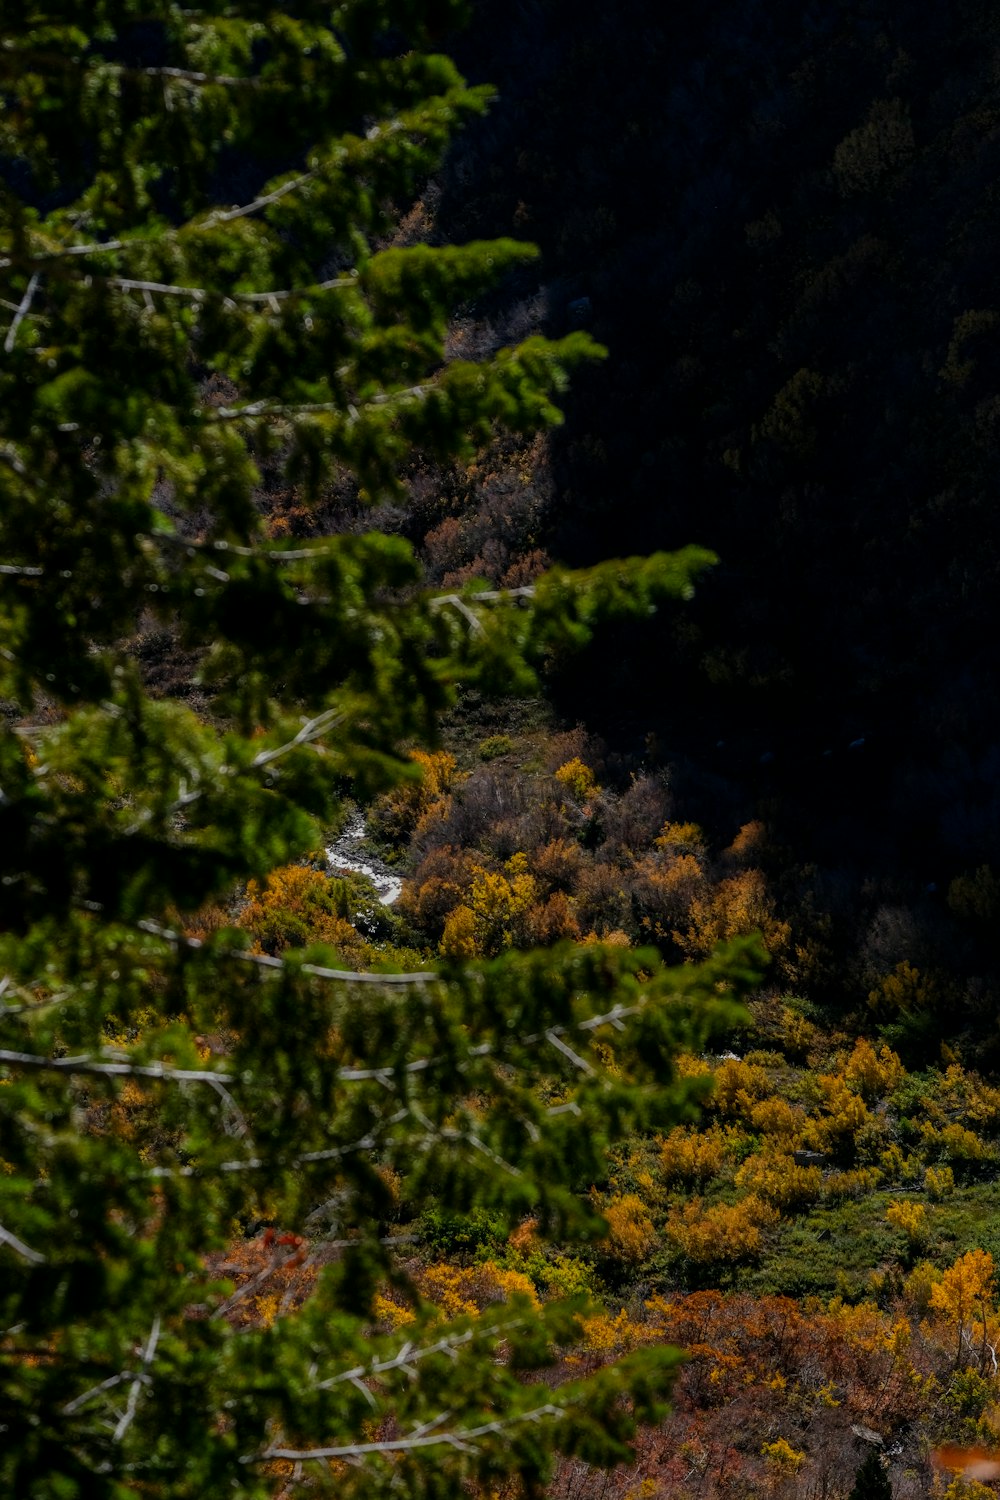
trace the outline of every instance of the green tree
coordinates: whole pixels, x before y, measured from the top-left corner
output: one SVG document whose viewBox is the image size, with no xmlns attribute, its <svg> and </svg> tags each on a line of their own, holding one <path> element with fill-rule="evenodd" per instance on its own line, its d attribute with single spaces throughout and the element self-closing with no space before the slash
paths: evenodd
<svg viewBox="0 0 1000 1500">
<path fill-rule="evenodd" d="M 622 1458 L 633 1424 L 657 1411 L 674 1355 L 649 1349 L 579 1385 L 522 1382 L 575 1333 L 573 1307 L 511 1304 L 445 1328 L 421 1305 L 403 1334 L 372 1333 L 374 1293 L 385 1278 L 407 1290 L 391 1241 L 400 1231 L 390 1183 L 401 1182 L 406 1212 L 489 1210 L 511 1225 L 527 1212 L 566 1234 L 601 1231 L 579 1190 L 600 1179 L 609 1141 L 676 1119 L 688 1100 L 670 1065 L 678 1045 L 697 1048 L 725 1005 L 718 992 L 752 976 L 752 948 L 675 974 L 650 953 L 583 947 L 403 973 L 355 973 L 324 947 L 261 956 L 234 930 L 186 937 L 185 913 L 318 847 L 346 797 L 362 801 L 414 774 L 406 746 L 429 741 L 459 682 L 526 690 L 550 656 L 586 640 L 600 618 L 643 614 L 689 590 L 709 555 L 697 551 L 550 575 L 529 591 L 429 596 L 410 547 L 391 535 L 340 536 L 299 544 L 269 540 L 257 500 L 262 473 L 281 473 L 309 499 L 346 471 L 370 497 L 396 491 L 408 455 L 466 453 L 499 422 L 520 430 L 556 421 L 567 369 L 599 352 L 585 336 L 528 342 L 479 364 L 444 358 L 449 311 L 533 255 L 514 242 L 382 250 L 394 212 L 431 172 L 452 130 L 486 103 L 427 42 L 457 16 L 453 0 L 186 6 L 162 0 L 57 0 L 45 9 L 11 0 L 0 22 L 0 296 L 7 318 L 0 382 L 0 1387 L 0 1480 L 7 1495 L 49 1497 L 269 1495 L 290 1475 L 315 1492 L 455 1496 L 466 1482 L 520 1475 L 530 1489 L 558 1450 L 603 1463 Z M 273 1250 L 327 1265 L 313 1297 L 265 1330 L 237 1330 L 205 1256 L 263 1220 L 305 1240 Z M 150 693 L 128 638 L 154 626 L 190 655 L 207 712 Z"/>
<path fill-rule="evenodd" d="M 892 1500 L 892 1487 L 882 1459 L 877 1450 L 870 1449 L 859 1466 L 855 1478 L 855 1482 L 848 1500 Z"/>
</svg>

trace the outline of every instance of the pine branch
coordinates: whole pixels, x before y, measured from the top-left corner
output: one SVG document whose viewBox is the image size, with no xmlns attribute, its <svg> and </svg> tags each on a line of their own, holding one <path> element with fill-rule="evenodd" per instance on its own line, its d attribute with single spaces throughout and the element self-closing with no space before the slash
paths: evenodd
<svg viewBox="0 0 1000 1500">
<path fill-rule="evenodd" d="M 342 276 L 301 288 L 285 288 L 272 291 L 250 293 L 230 291 L 225 292 L 217 288 L 207 288 L 111 276 L 99 278 L 108 286 L 127 292 L 135 291 L 183 298 L 198 303 L 217 298 L 231 305 L 242 303 L 250 305 L 273 305 L 276 312 L 280 302 L 313 296 L 327 291 L 356 286 L 356 277 Z"/>
</svg>

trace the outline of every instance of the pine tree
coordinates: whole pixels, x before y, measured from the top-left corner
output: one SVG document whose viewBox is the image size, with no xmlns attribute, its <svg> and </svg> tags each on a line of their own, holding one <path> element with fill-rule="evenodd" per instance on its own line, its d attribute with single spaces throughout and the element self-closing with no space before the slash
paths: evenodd
<svg viewBox="0 0 1000 1500">
<path fill-rule="evenodd" d="M 429 742 L 459 683 L 529 691 L 543 662 L 588 638 L 596 623 L 685 595 L 709 555 L 698 551 L 548 575 L 531 590 L 429 595 L 410 547 L 393 535 L 338 536 L 300 543 L 268 537 L 257 499 L 263 468 L 315 498 L 333 474 L 351 473 L 367 497 L 396 492 L 409 454 L 466 454 L 499 423 L 523 431 L 554 422 L 569 367 L 600 352 L 585 336 L 527 342 L 478 364 L 444 358 L 449 313 L 533 255 L 515 242 L 382 250 L 394 214 L 433 169 L 453 129 L 487 104 L 429 44 L 458 14 L 453 0 L 183 6 L 163 0 L 55 0 L 45 10 L 11 0 L 0 21 L 0 278 L 7 321 L 0 378 L 0 1363 L 0 1481 L 11 1496 L 52 1497 L 274 1495 L 290 1478 L 313 1492 L 456 1496 L 464 1484 L 520 1476 L 531 1489 L 559 1450 L 605 1464 L 622 1458 L 635 1423 L 657 1412 L 675 1356 L 651 1349 L 576 1386 L 522 1381 L 575 1336 L 575 1307 L 516 1301 L 445 1327 L 418 1300 L 402 1332 L 373 1332 L 379 1286 L 407 1287 L 396 1253 L 398 1182 L 410 1216 L 429 1201 L 448 1213 L 486 1206 L 512 1226 L 528 1213 L 565 1236 L 599 1230 L 581 1190 L 600 1180 L 608 1142 L 679 1118 L 688 1098 L 670 1065 L 678 1045 L 697 1048 L 753 965 L 752 947 L 673 973 L 653 953 L 579 946 L 408 972 L 354 972 L 322 945 L 268 958 L 230 929 L 192 937 L 191 913 L 248 880 L 317 850 L 343 809 L 414 774 L 408 746 Z M 272 1256 L 326 1266 L 311 1298 L 266 1326 L 240 1327 L 206 1257 L 263 1222 L 279 1226 Z M 202 710 L 149 691 L 130 640 L 159 631 L 192 661 Z"/>
<path fill-rule="evenodd" d="M 881 1457 L 876 1449 L 870 1449 L 860 1464 L 855 1477 L 855 1483 L 848 1500 L 892 1500 L 892 1490 L 890 1481 Z"/>
</svg>

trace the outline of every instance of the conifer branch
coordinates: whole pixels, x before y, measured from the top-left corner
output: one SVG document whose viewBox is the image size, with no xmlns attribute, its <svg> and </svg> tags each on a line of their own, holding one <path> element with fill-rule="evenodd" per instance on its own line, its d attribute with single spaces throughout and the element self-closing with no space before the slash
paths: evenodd
<svg viewBox="0 0 1000 1500">
<path fill-rule="evenodd" d="M 319 168 L 314 168 L 293 178 L 269 193 L 261 195 L 249 203 L 227 210 L 216 210 L 193 227 L 199 228 L 214 227 L 219 224 L 229 223 L 239 218 L 248 216 L 279 201 L 317 177 Z"/>
<path fill-rule="evenodd" d="M 278 563 L 322 560 L 336 555 L 336 549 L 324 545 L 287 549 L 263 546 L 247 546 L 220 539 L 207 542 L 198 541 L 171 533 L 140 533 L 141 541 L 155 545 L 172 546 L 193 556 L 200 552 L 212 552 L 246 558 L 263 559 Z"/>
<path fill-rule="evenodd" d="M 300 288 L 284 288 L 271 291 L 248 293 L 112 276 L 100 278 L 107 285 L 121 291 L 141 291 L 146 293 L 178 297 L 199 303 L 216 297 L 228 304 L 268 305 L 299 298 L 304 298 L 332 290 L 356 286 L 356 278 L 350 275 L 336 277 L 324 282 Z"/>
<path fill-rule="evenodd" d="M 54 260 L 122 251 L 133 247 L 166 244 L 179 238 L 182 233 L 213 228 L 253 214 L 287 196 L 318 176 L 320 169 L 314 168 L 291 179 L 269 193 L 262 194 L 250 202 L 224 210 L 215 210 L 203 219 L 172 228 L 157 236 L 139 236 L 126 240 L 121 239 L 53 247 L 25 256 L 0 256 L 0 269 L 5 269 L 15 264 L 42 265 Z"/>
</svg>

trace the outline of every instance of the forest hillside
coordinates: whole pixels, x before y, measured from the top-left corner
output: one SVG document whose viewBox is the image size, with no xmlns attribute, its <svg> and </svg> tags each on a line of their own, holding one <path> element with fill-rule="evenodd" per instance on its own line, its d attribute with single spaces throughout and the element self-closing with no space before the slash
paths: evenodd
<svg viewBox="0 0 1000 1500">
<path fill-rule="evenodd" d="M 0 23 L 0 271 L 6 327 L 0 376 L 0 1415 L 0 1481 L 28 1500 L 299 1500 L 299 1496 L 585 1500 L 989 1500 L 1000 1480 L 1000 532 L 995 513 L 1000 455 L 1000 12 L 978 0 L 722 0 L 714 6 L 551 0 L 268 6 L 105 0 L 94 21 L 60 0 L 47 20 L 22 4 Z"/>
</svg>

